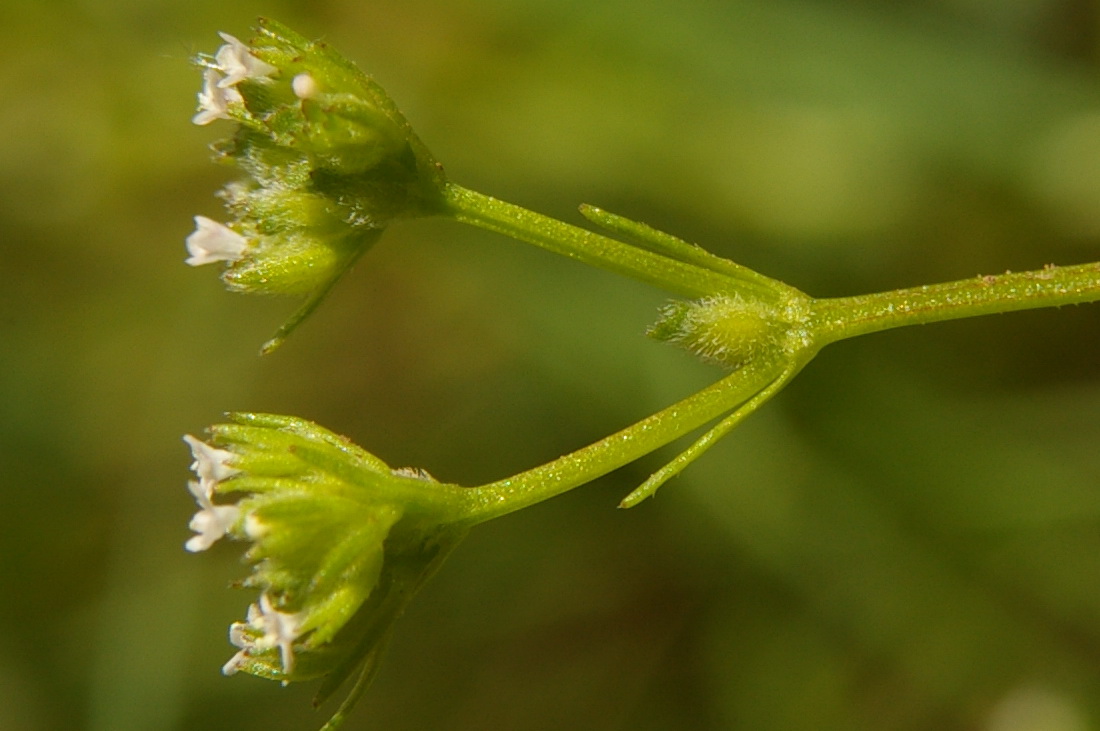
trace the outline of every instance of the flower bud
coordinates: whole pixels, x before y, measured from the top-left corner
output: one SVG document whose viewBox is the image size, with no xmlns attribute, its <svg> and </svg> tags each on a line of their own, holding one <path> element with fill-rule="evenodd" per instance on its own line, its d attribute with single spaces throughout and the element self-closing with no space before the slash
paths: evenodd
<svg viewBox="0 0 1100 731">
<path fill-rule="evenodd" d="M 649 329 L 648 334 L 656 339 L 677 344 L 704 360 L 730 368 L 737 368 L 764 354 L 781 352 L 789 325 L 781 316 L 781 311 L 777 306 L 754 299 L 748 299 L 736 294 L 714 296 L 695 301 L 678 301 L 668 304 L 661 310 L 659 320 Z"/>
<path fill-rule="evenodd" d="M 248 178 L 230 184 L 221 192 L 232 218 L 226 226 L 204 218 L 188 239 L 190 265 L 227 261 L 223 279 L 236 291 L 313 296 L 318 301 L 394 219 L 427 215 L 438 211 L 445 180 L 441 169 L 385 92 L 351 63 L 323 43 L 310 41 L 271 20 L 261 20 L 254 40 L 249 45 L 228 34 L 220 34 L 225 43 L 214 55 L 197 59 L 204 68 L 204 82 L 194 123 L 204 125 L 223 119 L 238 124 L 234 136 L 213 146 L 218 158 L 242 169 Z"/>
<path fill-rule="evenodd" d="M 253 570 L 241 585 L 258 590 L 259 598 L 249 609 L 245 620 L 230 627 L 230 642 L 239 649 L 222 670 L 228 675 L 241 671 L 286 682 L 326 676 L 330 690 L 375 652 L 411 595 L 467 531 L 462 519 L 469 513 L 469 490 L 436 482 L 420 470 L 396 470 L 342 438 L 304 420 L 269 415 L 235 414 L 232 422 L 210 428 L 216 447 L 187 436 L 195 461 L 192 467 L 199 479 L 190 486 L 201 510 L 190 524 L 198 534 L 187 543 L 188 550 L 204 550 L 223 535 L 252 543 L 244 557 Z"/>
</svg>

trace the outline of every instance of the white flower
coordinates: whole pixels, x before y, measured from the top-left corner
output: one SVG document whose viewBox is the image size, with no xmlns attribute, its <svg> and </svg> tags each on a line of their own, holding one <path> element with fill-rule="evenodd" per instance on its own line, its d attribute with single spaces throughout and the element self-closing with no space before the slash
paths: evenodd
<svg viewBox="0 0 1100 731">
<path fill-rule="evenodd" d="M 215 505 L 212 501 L 213 489 L 216 483 L 212 481 L 189 481 L 188 486 L 200 509 L 192 518 L 188 527 L 197 533 L 184 544 L 187 551 L 194 552 L 204 551 L 226 534 L 239 517 L 239 508 L 234 505 Z"/>
<path fill-rule="evenodd" d="M 200 508 L 190 521 L 189 527 L 198 534 L 187 541 L 184 546 L 188 551 L 195 552 L 206 550 L 216 541 L 226 534 L 239 517 L 239 509 L 233 505 L 215 505 L 212 500 L 214 490 L 218 482 L 241 471 L 229 465 L 229 460 L 234 456 L 232 452 L 215 448 L 190 435 L 186 435 L 182 438 L 190 447 L 194 460 L 190 467 L 200 479 L 189 483 L 189 488 Z"/>
<path fill-rule="evenodd" d="M 203 482 L 219 482 L 241 471 L 229 465 L 229 460 L 234 456 L 232 452 L 215 448 L 190 435 L 185 435 L 183 439 L 191 449 L 194 460 L 190 467 Z"/>
<path fill-rule="evenodd" d="M 231 643 L 240 649 L 222 668 L 223 675 L 234 675 L 249 657 L 252 651 L 261 651 L 278 647 L 284 673 L 288 675 L 292 672 L 294 663 L 293 643 L 300 636 L 301 614 L 286 613 L 275 610 L 266 593 L 260 596 L 259 606 L 251 604 L 247 613 L 247 621 L 243 623 L 237 622 L 230 625 L 229 638 Z M 256 633 L 262 633 L 258 638 L 252 639 Z"/>
<path fill-rule="evenodd" d="M 216 83 L 219 88 L 226 89 L 235 85 L 245 79 L 266 77 L 276 72 L 277 68 L 253 56 L 248 46 L 233 36 L 220 31 L 219 36 L 227 43 L 218 49 L 215 55 L 215 64 L 227 76 Z"/>
<path fill-rule="evenodd" d="M 222 79 L 221 75 L 215 68 L 209 68 L 205 70 L 203 91 L 198 93 L 199 111 L 192 119 L 193 124 L 206 125 L 218 119 L 230 119 L 228 112 L 229 103 L 243 103 L 243 99 L 236 89 L 223 87 L 221 83 Z"/>
<path fill-rule="evenodd" d="M 191 266 L 198 266 L 219 261 L 235 262 L 241 258 L 248 245 L 248 240 L 224 225 L 204 216 L 194 216 L 196 230 L 186 238 L 186 247 L 191 256 L 184 261 Z"/>
</svg>

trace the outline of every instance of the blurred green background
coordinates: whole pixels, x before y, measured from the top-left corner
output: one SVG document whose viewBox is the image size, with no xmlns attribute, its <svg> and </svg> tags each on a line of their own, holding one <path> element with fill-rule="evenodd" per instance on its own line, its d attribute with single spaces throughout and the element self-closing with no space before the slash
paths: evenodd
<svg viewBox="0 0 1100 731">
<path fill-rule="evenodd" d="M 192 214 L 221 217 L 214 191 L 232 174 L 210 163 L 207 145 L 229 128 L 191 126 L 200 76 L 188 59 L 218 46 L 218 29 L 246 37 L 255 15 L 270 15 L 342 49 L 385 85 L 456 181 L 574 222 L 582 200 L 647 221 L 818 295 L 842 295 L 1100 258 L 1100 4 L 1093 0 L 612 0 L 358 0 L 166 3 L 152 0 L 5 0 L 0 6 L 0 243 L 0 588 L 0 729 L 316 729 L 325 716 L 308 708 L 311 689 L 218 674 L 231 652 L 225 630 L 254 597 L 226 586 L 243 573 L 234 544 L 188 556 L 187 450 L 180 440 L 236 408 L 302 415 L 349 436 L 393 464 L 423 466 L 442 479 L 471 484 L 503 477 L 575 449 L 683 397 L 719 374 L 641 336 L 663 294 L 489 234 L 434 220 L 396 225 L 282 351 L 262 360 L 256 351 L 295 303 L 227 294 L 213 271 L 182 266 Z M 645 505 L 625 513 L 614 504 L 673 452 L 657 455 L 579 491 L 476 530 L 402 618 L 382 673 L 350 727 L 388 729 L 979 729 L 987 731 L 1076 731 L 1100 727 L 1100 309 L 1085 305 L 886 333 L 829 348 L 782 395 Z"/>
</svg>

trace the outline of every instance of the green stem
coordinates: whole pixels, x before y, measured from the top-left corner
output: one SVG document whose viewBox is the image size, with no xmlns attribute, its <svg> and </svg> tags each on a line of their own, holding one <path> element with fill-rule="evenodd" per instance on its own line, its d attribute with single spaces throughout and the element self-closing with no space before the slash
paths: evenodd
<svg viewBox="0 0 1100 731">
<path fill-rule="evenodd" d="M 729 411 L 767 386 L 784 372 L 787 363 L 764 358 L 745 366 L 695 394 L 631 426 L 590 445 L 541 466 L 502 480 L 468 490 L 473 504 L 468 514 L 470 524 L 478 523 L 528 507 L 596 479 L 669 443 Z"/>
<path fill-rule="evenodd" d="M 443 193 L 444 211 L 456 220 L 509 236 L 576 260 L 622 274 L 659 287 L 677 295 L 695 298 L 736 290 L 736 280 L 730 276 L 698 265 L 677 260 L 646 249 L 630 245 L 448 182 Z"/>
<path fill-rule="evenodd" d="M 1100 301 L 1100 262 L 1062 267 L 1050 266 L 1034 271 L 985 276 L 964 280 L 852 297 L 820 299 L 812 301 L 808 324 L 816 344 L 820 346 L 843 339 L 908 325 L 929 323 L 1012 311 Z"/>
<path fill-rule="evenodd" d="M 626 244 L 448 182 L 444 190 L 443 212 L 459 221 L 485 228 L 565 256 L 644 281 L 679 295 L 703 299 L 719 295 L 761 300 L 787 317 L 785 328 L 802 337 L 788 339 L 790 347 L 758 357 L 713 385 L 609 437 L 539 467 L 501 481 L 463 491 L 470 507 L 463 522 L 471 525 L 524 508 L 591 481 L 645 455 L 730 412 L 756 395 L 744 410 L 734 413 L 623 501 L 628 506 L 643 499 L 778 390 L 826 344 L 854 336 L 897 327 L 1011 311 L 1100 300 L 1100 263 L 1046 268 L 1033 272 L 1011 273 L 860 296 L 811 300 L 784 284 L 710 256 L 677 239 L 591 207 L 584 214 L 598 224 L 641 242 L 641 246 Z M 730 335 L 718 325 L 705 334 L 717 338 Z"/>
<path fill-rule="evenodd" d="M 755 395 L 734 410 L 671 461 L 653 474 L 641 485 L 625 497 L 618 507 L 629 508 L 652 496 L 658 488 L 677 475 L 703 453 L 767 401 L 784 388 L 789 383 L 810 358 L 806 358 L 801 361 L 795 361 L 792 366 Z"/>
</svg>

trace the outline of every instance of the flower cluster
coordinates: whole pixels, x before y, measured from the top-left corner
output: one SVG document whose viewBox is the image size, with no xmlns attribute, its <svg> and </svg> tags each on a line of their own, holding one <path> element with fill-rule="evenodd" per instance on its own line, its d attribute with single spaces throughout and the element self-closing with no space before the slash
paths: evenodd
<svg viewBox="0 0 1100 731">
<path fill-rule="evenodd" d="M 191 520 L 189 527 L 198 534 L 187 541 L 185 545 L 188 551 L 196 552 L 206 550 L 216 541 L 227 534 L 239 517 L 239 509 L 234 505 L 216 505 L 211 501 L 219 482 L 239 472 L 236 468 L 228 466 L 233 453 L 211 447 L 190 435 L 186 435 L 183 440 L 190 446 L 194 460 L 191 466 L 199 480 L 189 482 L 189 489 L 198 504 L 200 509 Z"/>
<path fill-rule="evenodd" d="M 244 557 L 253 570 L 242 585 L 259 590 L 259 599 L 249 608 L 246 621 L 233 624 L 228 635 L 238 651 L 222 668 L 227 675 L 242 671 L 284 682 L 335 674 L 339 680 L 365 661 L 385 637 L 390 625 L 420 582 L 465 533 L 462 517 L 468 513 L 468 490 L 436 482 L 421 470 L 394 469 L 342 438 L 305 420 L 268 415 L 234 414 L 232 422 L 210 428 L 215 446 L 189 435 L 183 438 L 191 448 L 196 478 L 189 486 L 200 508 L 189 525 L 196 534 L 185 543 L 189 551 L 204 551 L 223 536 L 252 542 Z M 214 503 L 214 497 L 237 498 L 234 502 Z"/>
<path fill-rule="evenodd" d="M 197 215 L 195 231 L 187 238 L 188 265 L 226 262 L 223 278 L 229 288 L 239 291 L 321 297 L 395 218 L 429 215 L 437 210 L 444 181 L 442 171 L 384 91 L 368 77 L 322 43 L 309 41 L 272 21 L 261 20 L 252 46 L 222 32 L 223 45 L 212 55 L 197 59 L 205 71 L 194 123 L 203 126 L 222 119 L 237 123 L 235 135 L 213 146 L 217 157 L 242 169 L 247 178 L 230 183 L 220 193 L 233 220 L 225 224 Z"/>
<path fill-rule="evenodd" d="M 730 368 L 738 368 L 758 358 L 781 352 L 790 326 L 782 309 L 762 298 L 752 298 L 737 294 L 730 295 L 720 294 L 694 301 L 674 301 L 662 308 L 659 319 L 647 332 L 653 338 L 681 346 L 705 361 Z"/>
</svg>

